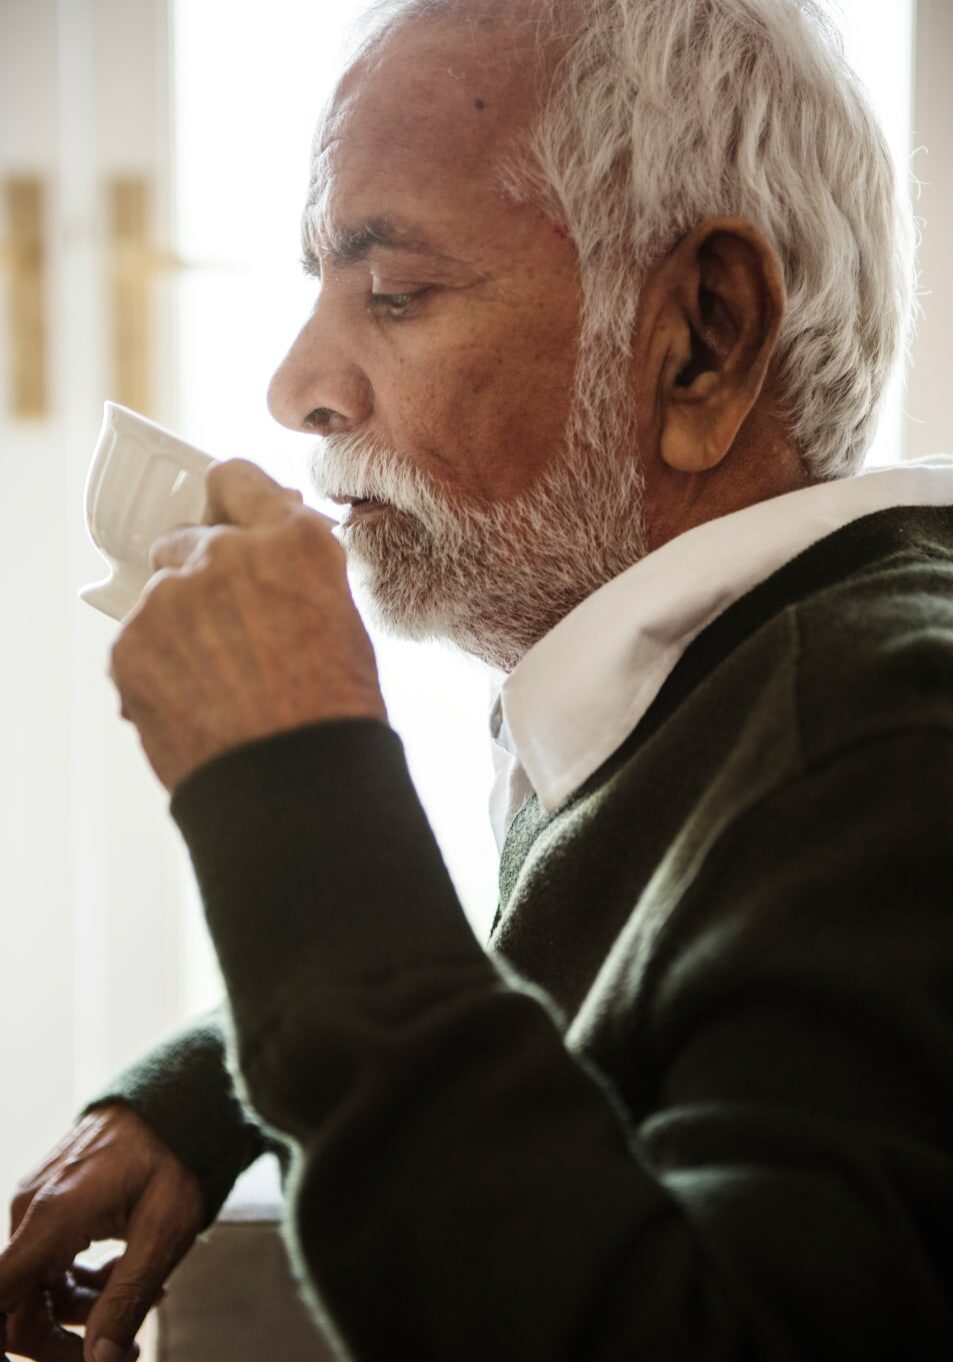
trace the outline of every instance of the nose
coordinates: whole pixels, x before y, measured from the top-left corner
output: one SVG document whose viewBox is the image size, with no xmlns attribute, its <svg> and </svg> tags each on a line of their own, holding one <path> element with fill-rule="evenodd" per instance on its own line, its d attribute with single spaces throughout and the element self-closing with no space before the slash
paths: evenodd
<svg viewBox="0 0 953 1362">
<path fill-rule="evenodd" d="M 352 431 L 364 423 L 372 412 L 371 389 L 367 377 L 329 334 L 319 306 L 299 332 L 292 345 L 270 380 L 267 396 L 268 410 L 276 421 L 290 429 L 324 436 Z"/>
</svg>

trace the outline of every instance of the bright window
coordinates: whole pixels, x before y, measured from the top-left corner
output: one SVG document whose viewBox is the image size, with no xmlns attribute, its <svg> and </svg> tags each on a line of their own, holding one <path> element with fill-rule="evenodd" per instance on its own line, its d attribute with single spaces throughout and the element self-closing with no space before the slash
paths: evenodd
<svg viewBox="0 0 953 1362">
<path fill-rule="evenodd" d="M 912 173 L 912 148 L 911 143 L 914 31 L 914 0 L 833 0 L 828 7 L 844 35 L 846 55 L 869 91 L 883 127 L 895 162 L 908 183 L 915 202 L 916 196 Z M 902 364 L 898 365 L 887 395 L 878 433 L 867 459 L 868 464 L 893 463 L 905 454 L 904 425 L 905 414 Z"/>
</svg>

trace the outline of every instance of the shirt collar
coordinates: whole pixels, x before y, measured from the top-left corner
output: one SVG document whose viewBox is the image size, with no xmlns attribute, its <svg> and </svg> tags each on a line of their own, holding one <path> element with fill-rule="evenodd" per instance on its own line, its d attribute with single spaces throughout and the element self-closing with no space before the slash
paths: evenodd
<svg viewBox="0 0 953 1362">
<path fill-rule="evenodd" d="M 533 790 L 545 810 L 552 811 L 602 765 L 639 723 L 683 652 L 697 635 L 736 600 L 806 548 L 854 520 L 892 506 L 953 504 L 953 456 L 936 455 L 924 460 L 868 470 L 852 478 L 826 482 L 764 501 L 691 529 L 652 552 L 587 598 L 537 643 L 496 689 L 490 720 L 497 774 L 491 801 L 491 817 L 500 846 L 519 804 Z"/>
</svg>

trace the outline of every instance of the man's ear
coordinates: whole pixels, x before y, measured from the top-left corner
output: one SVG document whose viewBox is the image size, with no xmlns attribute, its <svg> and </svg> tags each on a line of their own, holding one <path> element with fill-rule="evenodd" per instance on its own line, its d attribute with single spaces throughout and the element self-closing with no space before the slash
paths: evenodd
<svg viewBox="0 0 953 1362">
<path fill-rule="evenodd" d="M 761 393 L 784 313 L 786 296 L 778 257 L 760 231 L 742 218 L 709 219 L 683 238 L 663 262 L 656 282 L 660 289 L 654 337 L 663 350 L 654 357 L 658 366 L 657 400 L 661 419 L 659 445 L 662 458 L 672 469 L 695 474 L 715 467 L 728 454 L 741 427 Z"/>
</svg>

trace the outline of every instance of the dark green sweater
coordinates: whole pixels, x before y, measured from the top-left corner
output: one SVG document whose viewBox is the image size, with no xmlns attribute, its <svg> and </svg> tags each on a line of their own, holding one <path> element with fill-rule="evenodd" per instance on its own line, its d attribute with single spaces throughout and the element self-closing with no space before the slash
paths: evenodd
<svg viewBox="0 0 953 1362">
<path fill-rule="evenodd" d="M 241 748 L 198 771 L 176 791 L 171 808 L 189 846 L 230 999 L 224 1022 L 244 1110 L 231 1089 L 219 1023 L 186 1031 L 99 1096 L 126 1098 L 202 1178 L 211 1220 L 237 1172 L 268 1144 L 288 1153 L 286 1240 L 306 1295 L 345 1355 L 367 1362 L 558 1362 L 945 1359 L 953 1349 L 953 508 L 903 508 L 871 514 L 814 545 L 741 599 L 697 637 L 626 744 L 553 815 L 530 798 L 512 824 L 501 859 L 501 908 L 487 955 L 468 927 L 413 789 L 397 735 L 373 720 L 321 725 Z"/>
</svg>

